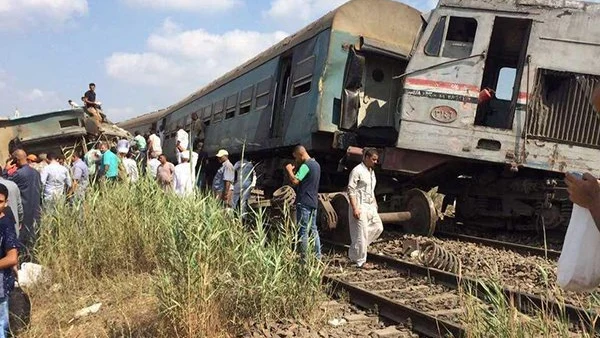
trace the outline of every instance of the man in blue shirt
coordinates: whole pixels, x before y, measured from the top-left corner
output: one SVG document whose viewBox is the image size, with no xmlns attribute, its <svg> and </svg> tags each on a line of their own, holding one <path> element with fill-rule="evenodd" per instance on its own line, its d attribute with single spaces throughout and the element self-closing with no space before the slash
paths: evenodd
<svg viewBox="0 0 600 338">
<path fill-rule="evenodd" d="M 13 222 L 4 212 L 7 206 L 7 201 L 9 197 L 8 188 L 4 185 L 0 183 L 0 275 L 2 278 L 0 281 L 0 338 L 9 337 L 9 314 L 8 303 L 9 295 L 14 286 L 14 276 L 12 270 L 18 263 L 18 242 Z"/>
<path fill-rule="evenodd" d="M 105 177 L 108 181 L 116 181 L 118 176 L 118 171 L 119 159 L 116 154 L 109 150 L 108 143 L 102 142 L 100 146 L 100 151 L 103 153 L 101 162 L 104 169 Z"/>
<path fill-rule="evenodd" d="M 321 170 L 320 166 L 316 160 L 310 157 L 306 150 L 301 144 L 294 148 L 293 155 L 297 163 L 301 163 L 296 173 L 294 174 L 295 165 L 290 164 L 286 165 L 285 169 L 290 182 L 297 187 L 296 194 L 296 215 L 298 228 L 298 239 L 302 245 L 302 256 L 306 252 L 308 247 L 309 227 L 314 239 L 315 250 L 317 259 L 321 259 L 320 239 L 316 223 L 318 203 L 318 192 Z"/>
<path fill-rule="evenodd" d="M 18 168 L 15 174 L 8 178 L 18 186 L 21 193 L 21 198 L 23 206 L 23 211 L 24 215 L 21 230 L 19 234 L 19 240 L 22 245 L 22 253 L 23 257 L 22 261 L 27 262 L 32 261 L 32 250 L 34 246 L 36 238 L 36 228 L 40 221 L 41 211 L 41 182 L 40 175 L 38 171 L 30 167 L 27 161 L 27 155 L 24 150 L 18 149 L 13 154 L 13 158 L 15 158 Z"/>
</svg>

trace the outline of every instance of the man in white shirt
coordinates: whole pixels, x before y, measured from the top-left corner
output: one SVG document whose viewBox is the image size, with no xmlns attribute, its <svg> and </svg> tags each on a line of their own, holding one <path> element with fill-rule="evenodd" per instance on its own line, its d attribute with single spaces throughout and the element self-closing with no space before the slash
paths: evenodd
<svg viewBox="0 0 600 338">
<path fill-rule="evenodd" d="M 161 138 L 158 136 L 156 132 L 153 132 L 149 137 L 149 142 L 148 147 L 150 151 L 151 157 L 156 158 L 162 154 Z"/>
<path fill-rule="evenodd" d="M 150 176 L 151 178 L 156 179 L 157 172 L 158 168 L 160 165 L 161 164 L 157 157 L 152 154 L 150 155 L 151 159 L 148 162 L 148 168 L 147 172 Z"/>
<path fill-rule="evenodd" d="M 246 210 L 247 200 L 249 199 L 252 188 L 255 186 L 256 180 L 256 175 L 253 163 L 243 159 L 235 163 L 234 167 L 235 173 L 235 181 L 233 185 L 233 195 L 231 203 L 231 208 L 240 210 L 243 216 Z"/>
<path fill-rule="evenodd" d="M 127 153 L 127 154 L 123 160 L 123 164 L 127 172 L 129 178 L 129 182 L 132 183 L 138 181 L 139 177 L 139 173 L 137 163 L 134 158 L 134 154 L 131 151 Z"/>
<path fill-rule="evenodd" d="M 181 153 L 186 150 L 188 150 L 189 142 L 189 136 L 187 132 L 185 131 L 181 125 L 178 125 L 178 130 L 176 134 L 176 153 L 178 164 L 181 163 Z"/>
<path fill-rule="evenodd" d="M 374 149 L 365 149 L 362 163 L 358 165 L 351 171 L 348 186 L 348 193 L 350 202 L 349 215 L 348 215 L 351 240 L 351 244 L 348 253 L 350 260 L 356 263 L 357 267 L 368 269 L 372 267 L 370 264 L 366 263 L 367 253 L 367 247 L 380 236 L 383 230 L 382 222 L 378 214 L 378 208 L 375 196 L 376 176 L 375 178 L 374 168 L 378 161 L 378 152 Z"/>
<path fill-rule="evenodd" d="M 193 193 L 194 181 L 194 171 L 192 167 L 189 162 L 190 154 L 188 150 L 181 152 L 181 163 L 176 166 L 175 169 L 174 177 L 173 177 L 175 193 L 180 196 L 184 196 Z"/>
<path fill-rule="evenodd" d="M 48 153 L 47 156 L 49 163 L 41 172 L 41 183 L 43 187 L 43 199 L 46 204 L 50 205 L 65 196 L 65 192 L 70 188 L 72 183 L 68 169 L 60 164 L 54 154 Z"/>
</svg>

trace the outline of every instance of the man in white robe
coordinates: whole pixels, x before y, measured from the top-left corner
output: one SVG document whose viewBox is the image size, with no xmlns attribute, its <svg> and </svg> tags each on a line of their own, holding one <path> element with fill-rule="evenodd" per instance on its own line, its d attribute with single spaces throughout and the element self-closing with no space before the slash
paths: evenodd
<svg viewBox="0 0 600 338">
<path fill-rule="evenodd" d="M 350 260 L 355 263 L 357 267 L 368 269 L 373 267 L 366 262 L 368 246 L 380 236 L 383 230 L 382 222 L 378 214 L 378 208 L 375 196 L 376 177 L 373 170 L 378 160 L 378 155 L 375 149 L 365 150 L 362 163 L 358 165 L 351 171 L 348 186 L 348 193 L 350 202 L 349 215 L 349 224 L 351 239 L 351 244 L 348 253 Z"/>
<path fill-rule="evenodd" d="M 175 166 L 175 171 L 173 179 L 174 185 L 175 193 L 180 196 L 185 196 L 193 193 L 194 183 L 194 171 L 192 167 L 189 162 L 190 155 L 189 151 L 182 151 L 181 154 L 181 163 Z"/>
</svg>

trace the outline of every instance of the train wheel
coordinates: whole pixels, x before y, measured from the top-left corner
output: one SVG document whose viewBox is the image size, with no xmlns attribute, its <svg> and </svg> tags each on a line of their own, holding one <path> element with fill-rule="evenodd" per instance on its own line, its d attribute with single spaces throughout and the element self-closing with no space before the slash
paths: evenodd
<svg viewBox="0 0 600 338">
<path fill-rule="evenodd" d="M 351 241 L 349 229 L 349 209 L 350 207 L 348 198 L 345 193 L 339 193 L 332 197 L 330 202 L 337 215 L 337 223 L 335 228 L 331 232 L 331 237 L 334 241 L 350 245 Z"/>
<path fill-rule="evenodd" d="M 403 223 L 403 225 L 405 232 L 417 235 L 428 236 L 433 235 L 438 217 L 437 211 L 431 198 L 424 191 L 417 189 L 411 189 L 406 194 L 406 201 L 405 210 L 411 212 L 411 219 Z"/>
</svg>

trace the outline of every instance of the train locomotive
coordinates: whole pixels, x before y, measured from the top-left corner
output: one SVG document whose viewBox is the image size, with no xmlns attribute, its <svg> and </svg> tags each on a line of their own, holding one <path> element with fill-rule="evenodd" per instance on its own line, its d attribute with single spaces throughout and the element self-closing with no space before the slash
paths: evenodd
<svg viewBox="0 0 600 338">
<path fill-rule="evenodd" d="M 302 143 L 321 164 L 322 217 L 331 229 L 341 225 L 344 205 L 335 198 L 346 188 L 348 171 L 360 158 L 361 149 L 374 146 L 381 151 L 377 193 L 381 208 L 407 221 L 410 232 L 432 234 L 438 212 L 426 192 L 435 186 L 444 197 L 442 208 L 455 204 L 455 220 L 485 228 L 518 230 L 565 229 L 572 207 L 561 184 L 565 171 L 587 171 L 600 175 L 600 121 L 589 99 L 600 78 L 600 4 L 563 0 L 441 0 L 433 11 L 425 14 L 403 3 L 389 0 L 352 0 L 343 5 L 162 112 L 154 123 L 165 135 L 163 150 L 174 155 L 176 125 L 192 130 L 196 118 L 203 123 L 204 151 L 211 155 L 226 147 L 234 158 L 243 155 L 258 163 L 258 186 L 270 194 L 283 183 L 282 165 L 294 145 Z M 130 132 L 136 130 L 136 120 L 127 121 Z"/>
</svg>

